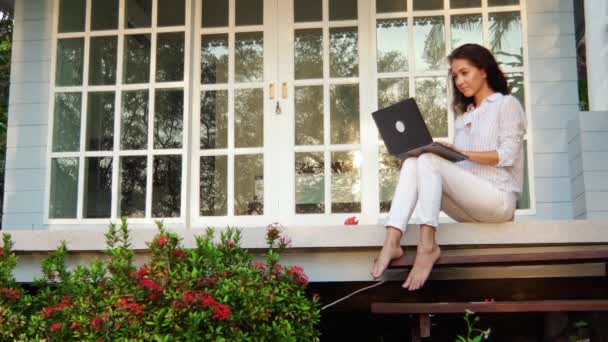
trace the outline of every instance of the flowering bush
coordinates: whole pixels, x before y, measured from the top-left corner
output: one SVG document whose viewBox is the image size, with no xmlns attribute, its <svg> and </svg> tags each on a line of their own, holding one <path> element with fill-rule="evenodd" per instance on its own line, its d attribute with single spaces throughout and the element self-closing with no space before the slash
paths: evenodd
<svg viewBox="0 0 608 342">
<path fill-rule="evenodd" d="M 308 279 L 302 268 L 297 266 L 285 267 L 278 263 L 280 253 L 289 243 L 278 225 L 270 225 L 266 236 L 269 247 L 265 261 L 254 262 L 251 254 L 239 247 L 241 236 L 240 231 L 230 228 L 220 234 L 220 242 L 216 244 L 214 231 L 209 228 L 204 236 L 196 237 L 196 247 L 184 250 L 177 235 L 166 231 L 158 222 L 158 232 L 153 241 L 148 243 L 150 254 L 149 262 L 138 268 L 132 263 L 135 253 L 130 247 L 127 224 L 124 218 L 121 227 L 110 225 L 106 238 L 108 248 L 106 259 L 93 261 L 90 265 L 69 270 L 66 265 L 67 246 L 64 242 L 42 262 L 43 277 L 35 281 L 35 294 L 27 294 L 15 283 L 12 273 L 17 261 L 9 235 L 5 233 L 0 251 L 0 340 L 21 341 L 243 341 L 318 341 L 319 304 L 317 298 L 308 299 L 304 293 Z"/>
</svg>

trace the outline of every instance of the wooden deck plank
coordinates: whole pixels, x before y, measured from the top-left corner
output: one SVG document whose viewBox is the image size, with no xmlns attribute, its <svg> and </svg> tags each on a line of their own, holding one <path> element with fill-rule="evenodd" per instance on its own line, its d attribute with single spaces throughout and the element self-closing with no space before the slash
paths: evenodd
<svg viewBox="0 0 608 342">
<path fill-rule="evenodd" d="M 590 262 L 604 262 L 608 261 L 608 251 L 604 250 L 593 250 L 589 251 L 546 252 L 528 253 L 502 254 L 476 255 L 451 255 L 441 256 L 435 264 L 435 267 L 483 266 L 505 266 L 528 265 L 570 264 Z M 416 256 L 404 256 L 391 262 L 388 268 L 408 268 L 412 266 Z"/>
<path fill-rule="evenodd" d="M 467 309 L 477 313 L 485 312 L 487 313 L 532 312 L 567 312 L 578 311 L 589 312 L 608 311 L 608 300 L 552 300 L 530 301 L 483 302 L 421 303 L 372 303 L 371 308 L 372 313 L 393 314 L 418 314 L 463 313 Z"/>
</svg>

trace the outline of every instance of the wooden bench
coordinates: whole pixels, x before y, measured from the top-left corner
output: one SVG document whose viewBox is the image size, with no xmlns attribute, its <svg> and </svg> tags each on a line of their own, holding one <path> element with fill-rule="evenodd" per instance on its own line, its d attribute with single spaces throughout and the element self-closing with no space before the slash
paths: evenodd
<svg viewBox="0 0 608 342">
<path fill-rule="evenodd" d="M 417 322 L 412 325 L 412 341 L 419 341 L 423 337 L 431 337 L 431 326 L 429 314 L 452 313 L 464 313 L 466 309 L 479 313 L 550 312 L 572 312 L 576 311 L 591 312 L 608 311 L 608 299 L 599 299 L 597 300 L 547 300 L 488 302 L 403 303 L 375 302 L 371 304 L 371 313 L 384 314 L 414 314 L 418 316 Z M 606 275 L 608 275 L 608 250 L 594 251 L 543 252 L 535 253 L 475 255 L 451 256 L 441 256 L 437 261 L 434 268 L 452 267 L 513 266 L 574 264 L 585 263 L 606 263 Z M 388 269 L 411 268 L 414 262 L 414 257 L 405 256 L 391 262 Z"/>
</svg>

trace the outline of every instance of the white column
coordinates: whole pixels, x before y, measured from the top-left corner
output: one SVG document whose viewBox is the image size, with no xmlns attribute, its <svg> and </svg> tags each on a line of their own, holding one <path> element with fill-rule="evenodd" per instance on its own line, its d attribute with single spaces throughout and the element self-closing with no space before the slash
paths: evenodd
<svg viewBox="0 0 608 342">
<path fill-rule="evenodd" d="M 585 0 L 584 3 L 585 16 L 586 54 L 588 85 L 590 111 L 608 111 L 608 0 Z"/>
</svg>

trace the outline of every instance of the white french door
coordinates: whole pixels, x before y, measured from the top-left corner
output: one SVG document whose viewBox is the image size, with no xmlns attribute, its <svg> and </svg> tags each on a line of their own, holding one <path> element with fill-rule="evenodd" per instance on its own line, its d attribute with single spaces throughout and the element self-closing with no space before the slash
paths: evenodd
<svg viewBox="0 0 608 342">
<path fill-rule="evenodd" d="M 341 225 L 346 217 L 355 215 L 363 222 L 373 222 L 377 211 L 374 190 L 376 171 L 368 168 L 376 164 L 374 150 L 363 147 L 374 145 L 375 128 L 368 114 L 372 97 L 364 94 L 370 94 L 370 74 L 368 58 L 370 47 L 369 4 L 367 0 L 354 0 L 334 1 L 324 0 L 308 1 L 291 0 L 279 2 L 279 39 L 278 81 L 281 86 L 281 115 L 274 115 L 281 128 L 280 159 L 285 171 L 281 173 L 280 182 L 283 186 L 279 208 L 282 222 L 291 225 Z"/>
<path fill-rule="evenodd" d="M 195 71 L 197 81 L 193 109 L 192 216 L 194 225 L 263 225 L 276 221 L 289 225 L 324 224 L 341 224 L 346 216 L 356 215 L 363 218 L 378 209 L 364 203 L 363 197 L 374 197 L 373 190 L 361 180 L 367 175 L 369 185 L 374 184 L 375 170 L 365 170 L 364 165 L 375 165 L 375 161 L 363 163 L 364 158 L 374 155 L 373 150 L 364 151 L 365 141 L 377 139 L 375 128 L 364 113 L 369 106 L 368 100 L 363 94 L 370 92 L 365 81 L 370 79 L 366 54 L 369 48 L 368 16 L 364 15 L 369 0 L 318 1 L 280 0 L 229 0 L 227 8 L 218 7 L 219 1 L 204 0 L 197 3 L 195 49 L 198 53 Z"/>
</svg>

